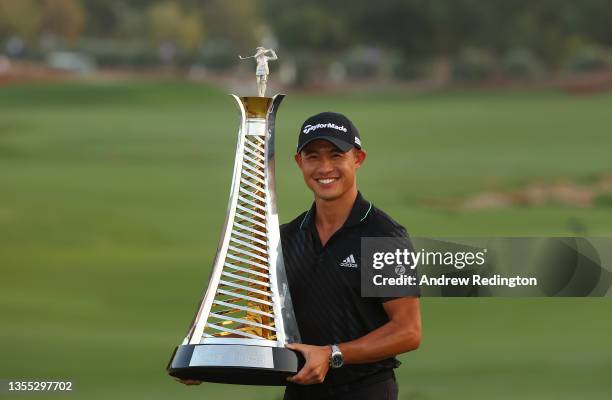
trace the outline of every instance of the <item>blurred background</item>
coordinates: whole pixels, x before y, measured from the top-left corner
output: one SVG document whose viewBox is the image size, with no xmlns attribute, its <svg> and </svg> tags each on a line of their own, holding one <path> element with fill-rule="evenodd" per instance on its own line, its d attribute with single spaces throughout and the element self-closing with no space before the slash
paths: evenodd
<svg viewBox="0 0 612 400">
<path fill-rule="evenodd" d="M 227 94 L 254 95 L 254 61 L 238 61 L 259 45 L 276 48 L 280 60 L 269 63 L 272 71 L 269 93 L 288 93 L 277 115 L 277 176 L 280 217 L 285 223 L 310 206 L 311 196 L 292 160 L 299 126 L 306 117 L 326 109 L 347 114 L 360 130 L 369 157 L 358 178 L 363 194 L 405 226 L 413 236 L 610 236 L 612 232 L 612 23 L 612 3 L 604 0 L 475 1 L 471 0 L 307 1 L 0 0 L 0 379 L 75 379 L 75 398 L 192 398 L 281 399 L 282 389 L 213 385 L 185 388 L 164 374 L 172 349 L 183 339 L 205 287 L 225 214 L 233 163 L 239 112 Z M 611 299 L 422 299 L 422 304 L 424 336 L 420 350 L 400 357 L 404 364 L 398 371 L 401 399 L 547 399 L 609 399 L 612 395 Z"/>
<path fill-rule="evenodd" d="M 4 53 L 0 71 L 7 79 L 61 71 L 79 73 L 145 71 L 158 74 L 162 69 L 177 76 L 219 82 L 220 78 L 236 78 L 236 69 L 246 70 L 248 63 L 238 61 L 237 54 L 249 55 L 257 44 L 276 48 L 281 55 L 274 78 L 284 85 L 331 90 L 349 84 L 397 86 L 428 89 L 460 83 L 479 83 L 492 85 L 529 84 L 541 87 L 564 84 L 577 91 L 603 90 L 612 87 L 609 71 L 612 65 L 612 26 L 609 22 L 612 4 L 604 0 L 477 1 L 473 0 L 387 0 L 375 5 L 363 0 L 327 2 L 318 0 L 306 2 L 294 0 L 187 0 L 179 1 L 165 0 L 0 0 L 0 53 Z M 580 83 L 573 80 L 584 74 Z"/>
</svg>

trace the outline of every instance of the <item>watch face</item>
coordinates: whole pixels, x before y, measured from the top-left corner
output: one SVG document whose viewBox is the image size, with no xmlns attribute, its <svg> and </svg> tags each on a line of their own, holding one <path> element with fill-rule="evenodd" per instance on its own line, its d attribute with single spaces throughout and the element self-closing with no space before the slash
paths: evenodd
<svg viewBox="0 0 612 400">
<path fill-rule="evenodd" d="M 343 364 L 343 359 L 341 354 L 334 354 L 332 357 L 332 367 L 334 368 L 338 368 L 342 366 Z"/>
</svg>

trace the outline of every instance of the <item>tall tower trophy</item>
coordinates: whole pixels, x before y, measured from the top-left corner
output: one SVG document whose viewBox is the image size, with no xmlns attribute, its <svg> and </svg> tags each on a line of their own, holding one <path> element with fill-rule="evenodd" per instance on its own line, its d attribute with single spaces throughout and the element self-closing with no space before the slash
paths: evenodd
<svg viewBox="0 0 612 400">
<path fill-rule="evenodd" d="M 241 114 L 232 182 L 224 227 L 205 294 L 186 337 L 175 350 L 167 367 L 168 373 L 177 378 L 222 383 L 258 385 L 285 385 L 287 376 L 294 375 L 298 369 L 298 356 L 284 345 L 301 341 L 291 302 L 281 247 L 275 185 L 275 115 L 284 95 L 278 94 L 271 98 L 265 96 L 269 60 L 277 59 L 275 51 L 258 47 L 255 55 L 248 57 L 257 59 L 257 83 L 259 97 L 240 97 L 233 95 Z"/>
</svg>

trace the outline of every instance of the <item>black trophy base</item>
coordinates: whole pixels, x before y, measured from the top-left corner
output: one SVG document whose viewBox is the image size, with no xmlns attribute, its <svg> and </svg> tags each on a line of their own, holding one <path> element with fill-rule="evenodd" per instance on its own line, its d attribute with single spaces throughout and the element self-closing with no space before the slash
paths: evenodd
<svg viewBox="0 0 612 400">
<path fill-rule="evenodd" d="M 302 363 L 295 352 L 286 348 L 230 344 L 202 344 L 200 345 L 181 345 L 176 348 L 168 365 L 167 370 L 170 375 L 182 379 L 196 380 L 208 382 L 249 385 L 278 386 L 283 386 L 287 384 L 286 378 L 296 374 Z"/>
</svg>

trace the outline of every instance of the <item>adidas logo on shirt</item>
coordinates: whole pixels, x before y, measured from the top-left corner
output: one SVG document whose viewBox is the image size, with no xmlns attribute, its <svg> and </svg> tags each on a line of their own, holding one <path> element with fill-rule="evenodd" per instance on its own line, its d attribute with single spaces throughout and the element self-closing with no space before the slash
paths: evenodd
<svg viewBox="0 0 612 400">
<path fill-rule="evenodd" d="M 347 257 L 347 258 L 343 260 L 340 264 L 341 267 L 356 268 L 358 267 L 353 254 L 352 254 Z"/>
</svg>

